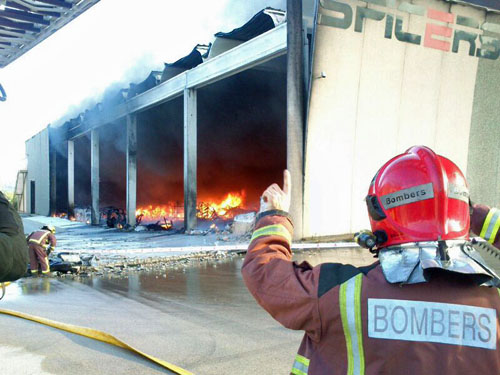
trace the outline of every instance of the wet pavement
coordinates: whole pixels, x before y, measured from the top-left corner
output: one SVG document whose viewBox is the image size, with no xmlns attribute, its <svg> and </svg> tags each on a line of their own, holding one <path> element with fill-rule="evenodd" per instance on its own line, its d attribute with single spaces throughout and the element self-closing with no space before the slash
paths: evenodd
<svg viewBox="0 0 500 375">
<path fill-rule="evenodd" d="M 198 257 L 143 267 L 112 268 L 109 272 L 54 278 L 26 278 L 9 285 L 5 298 L 0 302 L 0 308 L 19 311 L 66 323 L 102 330 L 111 334 L 144 352 L 198 374 L 288 374 L 303 334 L 284 328 L 259 307 L 247 290 L 241 276 L 242 255 L 228 253 L 219 257 Z M 116 347 L 21 319 L 0 314 L 0 353 L 2 360 L 0 373 L 20 375 L 29 374 L 164 374 L 169 372 L 143 358 Z M 374 262 L 373 256 L 366 250 L 358 248 L 296 252 L 294 259 L 298 261 L 307 260 L 313 265 L 325 262 L 340 262 L 361 266 Z"/>
<path fill-rule="evenodd" d="M 20 311 L 67 323 L 103 330 L 147 353 L 199 374 L 288 374 L 303 333 L 283 328 L 258 306 L 246 289 L 240 273 L 243 256 L 232 257 L 207 261 L 202 258 L 164 268 L 76 278 L 30 278 L 19 280 L 8 287 L 6 296 L 0 303 L 0 308 Z M 110 374 L 163 374 L 168 372 L 160 367 L 122 349 L 17 318 L 0 315 L 0 353 L 2 357 L 2 373 L 17 374 Z M 297 253 L 295 257 L 298 262 L 305 259 L 314 264 L 330 261 L 340 261 L 362 265 L 371 263 L 373 258 L 366 250 L 337 249 L 335 250 Z"/>
</svg>

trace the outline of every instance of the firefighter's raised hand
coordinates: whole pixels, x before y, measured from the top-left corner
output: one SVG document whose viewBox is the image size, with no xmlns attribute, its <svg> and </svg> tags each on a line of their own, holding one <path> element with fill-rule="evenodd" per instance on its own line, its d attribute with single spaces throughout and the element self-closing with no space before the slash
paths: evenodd
<svg viewBox="0 0 500 375">
<path fill-rule="evenodd" d="M 289 170 L 285 170 L 283 175 L 284 179 L 283 186 L 282 190 L 277 183 L 273 184 L 267 188 L 264 192 L 261 197 L 260 208 L 260 212 L 272 210 L 280 210 L 288 212 L 290 207 L 291 197 L 291 176 Z"/>
</svg>

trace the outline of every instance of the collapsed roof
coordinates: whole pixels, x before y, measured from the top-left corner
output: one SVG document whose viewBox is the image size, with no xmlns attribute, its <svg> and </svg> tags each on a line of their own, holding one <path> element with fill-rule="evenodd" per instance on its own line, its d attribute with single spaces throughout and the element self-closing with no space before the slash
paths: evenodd
<svg viewBox="0 0 500 375">
<path fill-rule="evenodd" d="M 266 8 L 255 15 L 244 25 L 227 33 L 221 32 L 216 33 L 215 37 L 231 39 L 242 41 L 247 41 L 259 35 L 276 27 L 285 21 L 286 13 L 283 11 L 270 8 Z"/>
<path fill-rule="evenodd" d="M 198 44 L 188 55 L 178 60 L 173 63 L 165 63 L 165 67 L 161 76 L 161 82 L 164 82 L 177 75 L 185 71 L 193 68 L 197 66 L 202 63 L 208 56 L 211 45 Z"/>
<path fill-rule="evenodd" d="M 5 67 L 71 21 L 97 3 L 99 0 L 6 0 L 0 1 L 0 69 Z"/>
<path fill-rule="evenodd" d="M 143 81 L 138 83 L 130 83 L 128 88 L 123 88 L 112 92 L 104 97 L 101 103 L 96 104 L 92 109 L 88 109 L 63 124 L 66 130 L 73 130 L 84 124 L 86 120 L 97 116 L 108 108 L 115 106 L 144 92 L 153 88 L 159 84 L 168 80 L 187 70 L 192 69 L 201 64 L 205 61 L 238 45 L 270 30 L 285 22 L 286 12 L 271 8 L 267 8 L 262 10 L 255 15 L 245 24 L 239 28 L 227 33 L 220 32 L 215 34 L 216 39 L 213 44 L 197 44 L 189 54 L 172 63 L 165 63 L 164 71 L 151 71 L 147 78 Z M 214 55 L 212 51 L 218 40 L 232 40 L 236 43 L 228 44 L 223 44 L 219 43 L 216 47 L 217 53 Z"/>
</svg>

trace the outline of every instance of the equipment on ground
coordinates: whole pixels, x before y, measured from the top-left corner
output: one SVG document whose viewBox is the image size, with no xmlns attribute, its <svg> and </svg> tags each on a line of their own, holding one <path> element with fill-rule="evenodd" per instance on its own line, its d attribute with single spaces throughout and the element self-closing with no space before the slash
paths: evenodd
<svg viewBox="0 0 500 375">
<path fill-rule="evenodd" d="M 109 333 L 89 328 L 63 323 L 44 318 L 6 309 L 0 309 L 0 314 L 8 315 L 28 320 L 52 327 L 61 330 L 89 338 L 122 348 L 128 350 L 145 358 L 156 364 L 161 366 L 178 375 L 192 375 L 191 372 L 165 361 L 145 353 L 129 345 L 123 341 L 118 339 Z"/>
</svg>

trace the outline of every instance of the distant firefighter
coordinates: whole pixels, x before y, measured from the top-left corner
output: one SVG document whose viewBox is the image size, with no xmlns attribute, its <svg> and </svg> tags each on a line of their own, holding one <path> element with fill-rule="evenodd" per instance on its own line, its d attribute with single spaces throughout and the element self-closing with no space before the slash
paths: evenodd
<svg viewBox="0 0 500 375">
<path fill-rule="evenodd" d="M 38 273 L 39 266 L 41 268 L 42 274 L 47 274 L 50 272 L 48 256 L 55 248 L 56 244 L 55 229 L 53 226 L 43 226 L 41 229 L 30 234 L 27 239 L 29 248 L 30 266 L 31 274 L 33 275 Z"/>
</svg>

